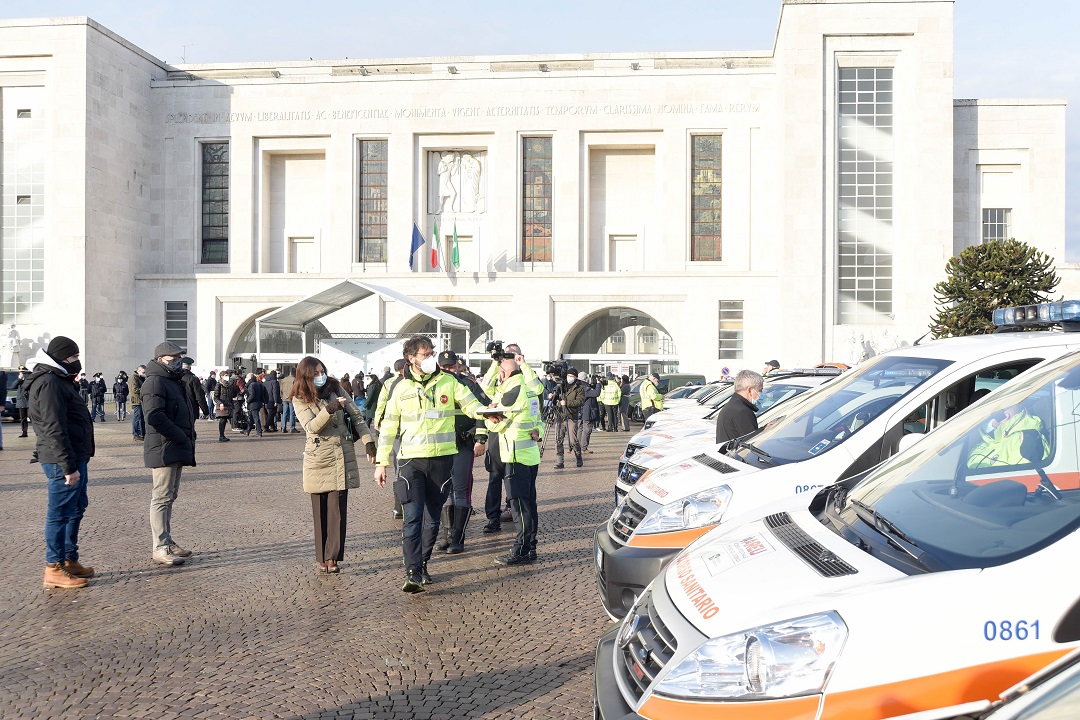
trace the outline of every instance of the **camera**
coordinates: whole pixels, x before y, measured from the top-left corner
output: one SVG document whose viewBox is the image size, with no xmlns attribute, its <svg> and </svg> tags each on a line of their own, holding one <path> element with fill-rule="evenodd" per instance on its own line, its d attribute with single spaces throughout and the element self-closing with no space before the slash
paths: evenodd
<svg viewBox="0 0 1080 720">
<path fill-rule="evenodd" d="M 503 346 L 503 342 L 498 340 L 487 343 L 486 350 L 489 353 L 493 360 L 500 361 L 504 359 L 515 359 L 516 355 L 513 353 L 505 352 Z"/>
<path fill-rule="evenodd" d="M 569 366 L 567 361 L 563 360 L 554 360 L 550 361 L 543 361 L 542 366 L 545 373 L 549 373 L 557 379 L 561 380 L 565 378 L 566 372 Z"/>
</svg>

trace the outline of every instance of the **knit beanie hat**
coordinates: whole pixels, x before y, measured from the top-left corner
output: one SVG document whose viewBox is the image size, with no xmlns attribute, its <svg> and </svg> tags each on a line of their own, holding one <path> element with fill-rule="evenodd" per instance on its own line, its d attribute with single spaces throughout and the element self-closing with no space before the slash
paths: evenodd
<svg viewBox="0 0 1080 720">
<path fill-rule="evenodd" d="M 71 356 L 81 353 L 78 346 L 73 340 L 64 336 L 57 336 L 52 338 L 47 348 L 46 353 L 56 361 L 61 363 Z"/>
</svg>

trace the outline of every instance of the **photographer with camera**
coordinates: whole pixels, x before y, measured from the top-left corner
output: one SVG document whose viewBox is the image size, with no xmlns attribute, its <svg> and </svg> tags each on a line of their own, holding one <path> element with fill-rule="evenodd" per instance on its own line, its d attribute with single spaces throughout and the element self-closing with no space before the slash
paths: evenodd
<svg viewBox="0 0 1080 720">
<path fill-rule="evenodd" d="M 555 469 L 564 469 L 564 438 L 568 438 L 568 442 L 576 457 L 576 467 L 583 467 L 582 448 L 582 438 L 583 432 L 581 413 L 586 400 L 584 383 L 578 383 L 578 372 L 576 368 L 567 367 L 563 378 L 559 382 L 559 386 L 553 399 L 553 414 L 556 427 L 556 439 L 557 461 Z"/>
<path fill-rule="evenodd" d="M 487 344 L 486 348 L 493 360 L 480 384 L 481 390 L 490 397 L 494 397 L 500 381 L 499 376 L 500 366 L 503 360 L 513 360 L 517 363 L 522 382 L 526 388 L 539 398 L 544 397 L 544 387 L 535 372 L 525 360 L 519 345 L 515 343 L 507 344 L 504 349 L 502 341 L 492 341 Z M 489 534 L 501 531 L 503 512 L 503 484 L 507 476 L 507 468 L 501 457 L 499 443 L 488 442 L 486 450 L 485 466 L 489 473 L 488 485 L 485 503 L 486 524 L 482 531 Z"/>
</svg>

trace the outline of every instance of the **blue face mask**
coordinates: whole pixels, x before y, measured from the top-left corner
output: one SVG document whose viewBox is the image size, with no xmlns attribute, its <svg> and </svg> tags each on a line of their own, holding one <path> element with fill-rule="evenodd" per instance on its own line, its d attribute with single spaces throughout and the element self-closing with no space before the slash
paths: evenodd
<svg viewBox="0 0 1080 720">
<path fill-rule="evenodd" d="M 313 380 L 315 387 L 320 388 L 326 384 L 327 380 L 327 376 L 325 374 L 315 375 Z"/>
</svg>

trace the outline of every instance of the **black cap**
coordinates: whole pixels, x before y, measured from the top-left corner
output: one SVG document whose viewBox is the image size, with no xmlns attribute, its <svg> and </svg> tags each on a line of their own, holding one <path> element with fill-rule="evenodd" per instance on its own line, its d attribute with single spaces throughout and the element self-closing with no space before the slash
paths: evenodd
<svg viewBox="0 0 1080 720">
<path fill-rule="evenodd" d="M 63 362 L 69 357 L 80 354 L 79 346 L 72 340 L 64 336 L 56 336 L 52 338 L 46 351 L 48 355 L 58 362 Z"/>
<path fill-rule="evenodd" d="M 648 377 L 657 379 L 658 381 L 660 378 L 659 373 L 654 371 L 654 372 L 649 373 Z"/>
<path fill-rule="evenodd" d="M 440 367 L 456 367 L 458 362 L 458 358 L 455 352 L 451 350 L 444 350 L 438 354 L 437 362 Z"/>
<path fill-rule="evenodd" d="M 181 359 L 181 363 L 182 365 L 193 366 L 195 361 L 191 358 L 186 356 Z"/>
<path fill-rule="evenodd" d="M 779 369 L 780 367 L 778 360 L 770 360 L 766 362 L 766 366 L 770 366 L 776 369 Z"/>
<path fill-rule="evenodd" d="M 158 358 L 166 356 L 183 356 L 186 352 L 186 348 L 184 348 L 171 341 L 165 341 L 156 345 L 153 358 Z"/>
<path fill-rule="evenodd" d="M 576 367 L 568 367 L 565 374 L 568 376 L 574 376 L 576 377 L 580 374 Z"/>
<path fill-rule="evenodd" d="M 614 374 L 610 372 L 606 374 L 606 379 L 608 380 L 612 380 L 616 379 Z"/>
</svg>

